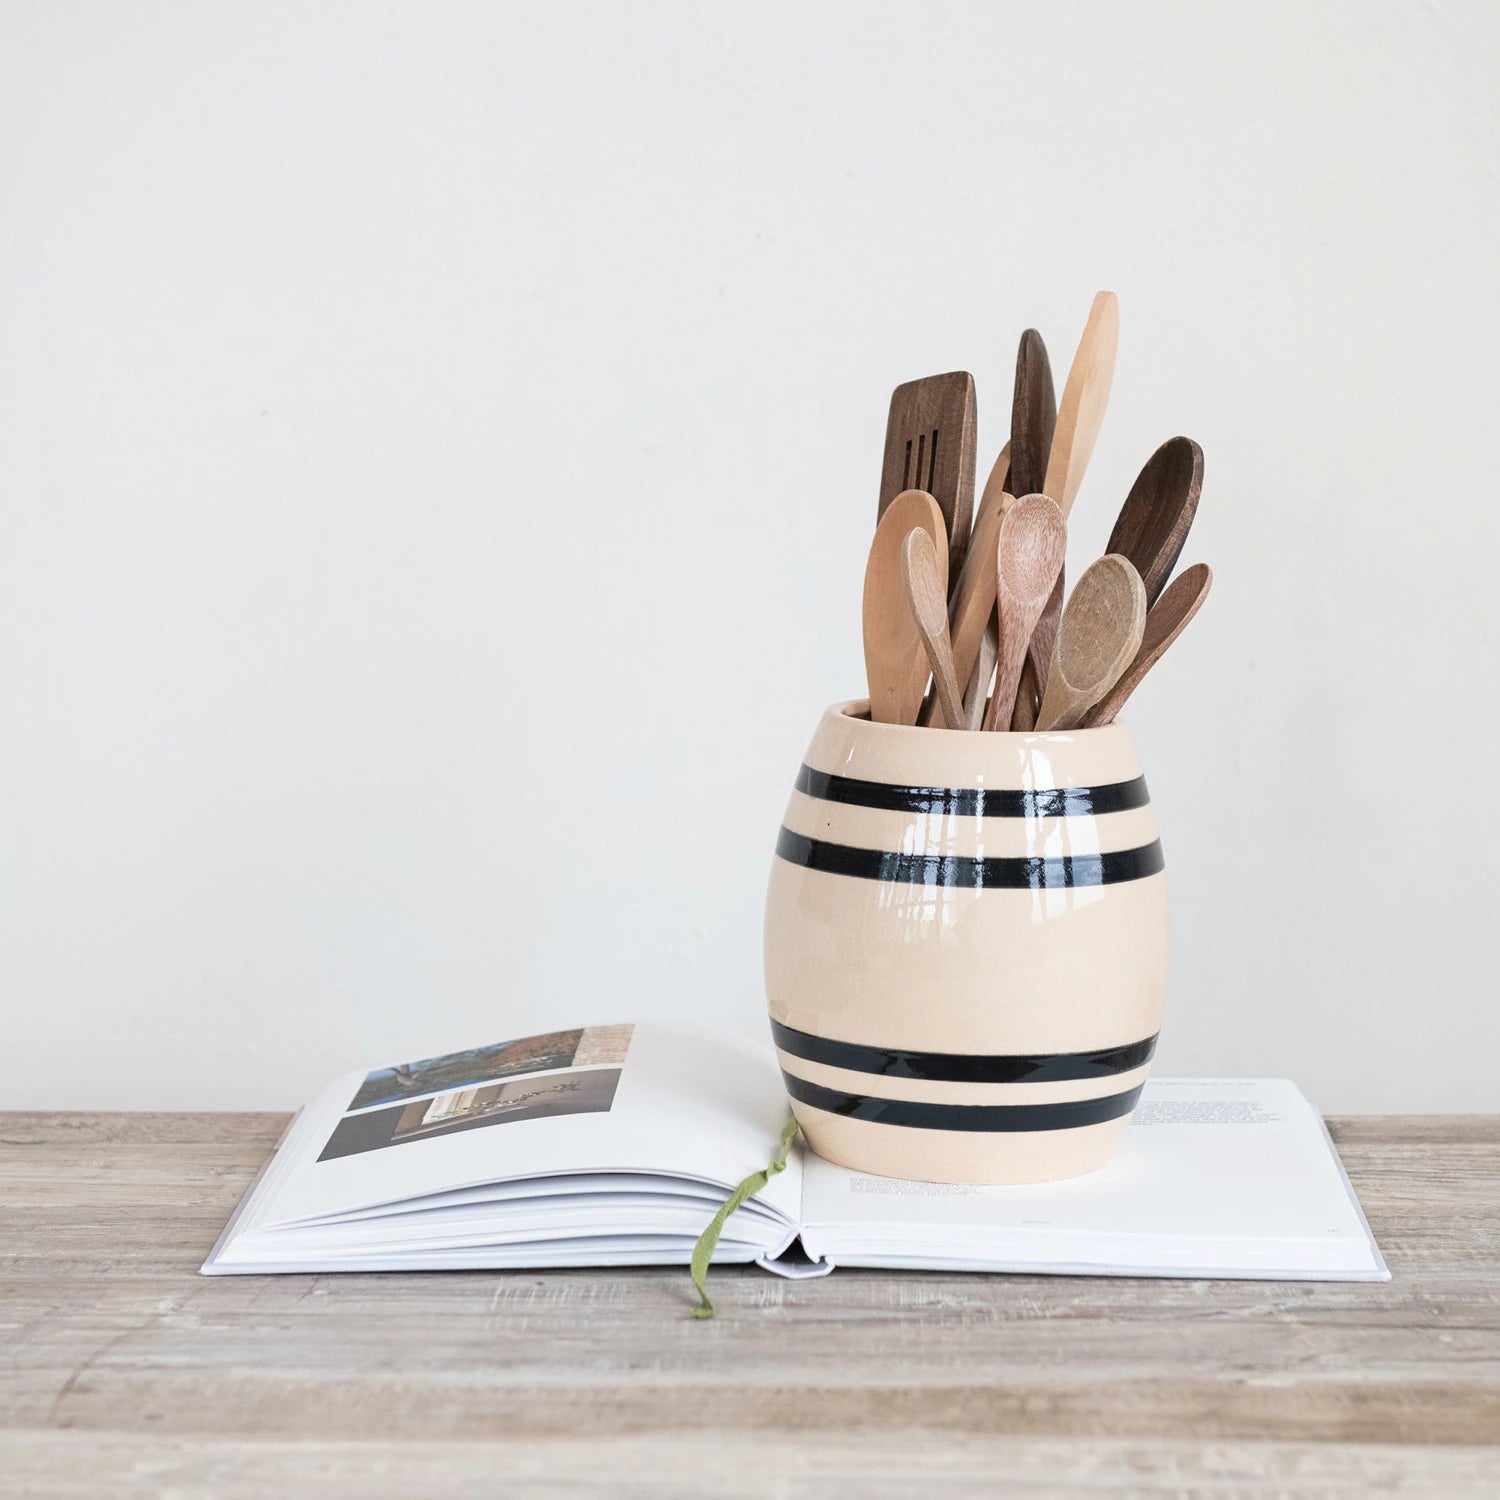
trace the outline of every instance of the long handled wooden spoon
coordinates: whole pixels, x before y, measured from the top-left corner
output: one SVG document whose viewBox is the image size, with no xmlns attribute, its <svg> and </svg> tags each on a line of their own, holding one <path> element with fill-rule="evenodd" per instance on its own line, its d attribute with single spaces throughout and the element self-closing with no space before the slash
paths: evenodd
<svg viewBox="0 0 1500 1500">
<path fill-rule="evenodd" d="M 1066 541 L 1066 525 L 1059 506 L 1044 494 L 1030 494 L 1017 499 L 1004 514 L 997 546 L 997 591 L 999 615 L 999 650 L 994 691 L 983 727 L 990 730 L 1009 728 L 1021 673 L 1036 624 L 1053 591 L 1062 568 Z"/>
<path fill-rule="evenodd" d="M 1098 292 L 1069 371 L 1058 412 L 1043 489 L 1061 507 L 1065 520 L 1069 515 L 1097 440 L 1112 384 L 1119 334 L 1118 300 L 1113 292 Z M 1063 602 L 1063 582 L 1061 578 L 1039 621 L 1029 658 L 1037 686 L 1048 681 Z M 1018 728 L 1029 728 L 1030 695 L 1022 694 L 1017 704 Z"/>
<path fill-rule="evenodd" d="M 1028 329 L 1022 335 L 1017 353 L 1014 382 L 1010 449 L 1011 493 L 1021 495 L 1044 491 L 1057 419 L 1057 406 L 1050 364 L 1044 342 L 1036 329 Z"/>
<path fill-rule="evenodd" d="M 1181 436 L 1168 440 L 1149 459 L 1130 490 L 1111 533 L 1106 551 L 1128 557 L 1141 575 L 1149 605 L 1155 606 L 1179 557 L 1198 505 L 1203 479 L 1203 453 L 1197 442 Z"/>
<path fill-rule="evenodd" d="M 956 583 L 952 585 L 949 609 L 949 629 L 955 673 L 961 683 L 968 683 L 980 650 L 987 623 L 993 614 L 996 597 L 996 566 L 997 544 L 1008 495 L 988 495 L 981 499 L 969 547 Z M 933 727 L 963 727 L 949 721 L 939 699 L 934 704 L 930 722 Z"/>
<path fill-rule="evenodd" d="M 964 713 L 960 687 L 955 670 L 949 635 L 947 603 L 946 573 L 931 535 L 918 526 L 907 533 L 902 545 L 902 578 L 911 613 L 931 667 L 938 698 L 947 724 L 956 727 L 964 725 Z"/>
<path fill-rule="evenodd" d="M 906 599 L 902 575 L 902 543 L 913 528 L 925 529 L 934 542 L 946 586 L 947 546 L 943 515 L 935 499 L 925 491 L 910 490 L 895 497 L 880 520 L 870 552 L 865 575 L 863 599 L 863 644 L 872 719 L 876 722 L 914 724 L 923 699 L 929 672 L 924 648 Z"/>
<path fill-rule="evenodd" d="M 1141 646 L 1131 664 L 1093 710 L 1087 721 L 1090 727 L 1099 727 L 1113 722 L 1127 700 L 1146 675 L 1192 620 L 1208 595 L 1212 582 L 1212 572 L 1206 564 L 1196 564 L 1188 568 L 1167 587 L 1147 615 Z"/>
<path fill-rule="evenodd" d="M 956 573 L 968 543 L 973 514 L 977 426 L 974 380 L 968 372 L 954 372 L 902 384 L 892 394 L 887 426 L 878 515 L 882 516 L 897 494 L 910 489 L 924 490 L 936 498 L 945 521 L 950 573 Z"/>
<path fill-rule="evenodd" d="M 1067 730 L 1079 727 L 1086 713 L 1108 693 L 1140 649 L 1147 611 L 1144 586 L 1134 566 L 1126 559 L 1112 553 L 1098 560 L 1079 578 L 1060 619 L 1055 657 L 1038 716 L 1039 731 Z"/>
</svg>

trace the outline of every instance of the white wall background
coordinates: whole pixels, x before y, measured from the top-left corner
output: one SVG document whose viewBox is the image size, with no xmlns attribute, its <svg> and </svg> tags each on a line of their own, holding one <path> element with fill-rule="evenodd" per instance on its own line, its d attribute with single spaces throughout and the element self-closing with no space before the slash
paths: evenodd
<svg viewBox="0 0 1500 1500">
<path fill-rule="evenodd" d="M 1496 1108 L 1496 950 L 1496 463 L 1500 12 L 1482 3 L 783 4 L 7 3 L 0 19 L 0 995 L 4 1107 L 283 1107 L 336 1071 L 582 1019 L 700 1017 L 760 1035 L 759 919 L 771 845 L 793 773 L 821 707 L 861 689 L 858 607 L 890 387 L 961 366 L 977 375 L 984 466 L 1005 438 L 1016 336 L 1038 325 L 1061 377 L 1096 288 L 1119 292 L 1124 333 L 1111 412 L 1075 514 L 1074 569 L 1100 550 L 1131 477 L 1161 439 L 1185 431 L 1207 450 L 1206 496 L 1185 558 L 1215 565 L 1215 597 L 1131 707 L 1172 867 L 1177 941 L 1162 1071 L 1291 1074 L 1329 1111 Z"/>
</svg>

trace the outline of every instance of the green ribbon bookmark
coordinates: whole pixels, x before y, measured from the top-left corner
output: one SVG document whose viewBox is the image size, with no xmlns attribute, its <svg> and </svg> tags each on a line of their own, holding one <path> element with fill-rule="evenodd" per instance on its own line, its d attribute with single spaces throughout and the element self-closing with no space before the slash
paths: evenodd
<svg viewBox="0 0 1500 1500">
<path fill-rule="evenodd" d="M 716 1309 L 706 1293 L 706 1278 L 709 1266 L 723 1229 L 731 1215 L 747 1200 L 766 1186 L 770 1179 L 786 1168 L 790 1148 L 798 1132 L 797 1121 L 793 1118 L 788 1120 L 780 1135 L 779 1152 L 767 1166 L 751 1174 L 739 1183 L 698 1239 L 690 1261 L 690 1271 L 693 1284 L 700 1297 L 700 1305 L 693 1309 L 693 1317 L 701 1319 L 712 1318 Z"/>
</svg>

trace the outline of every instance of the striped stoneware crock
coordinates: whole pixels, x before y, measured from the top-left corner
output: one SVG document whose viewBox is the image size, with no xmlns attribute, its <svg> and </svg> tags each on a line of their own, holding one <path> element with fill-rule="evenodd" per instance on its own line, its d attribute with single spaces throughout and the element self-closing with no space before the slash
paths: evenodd
<svg viewBox="0 0 1500 1500">
<path fill-rule="evenodd" d="M 812 1149 L 836 1163 L 885 1176 L 965 1183 L 1034 1182 L 1079 1175 L 1101 1166 L 1120 1137 L 1144 1083 L 1165 1003 L 1169 912 L 1163 858 L 1146 787 L 1128 730 L 1120 724 L 1068 733 L 973 733 L 871 723 L 865 702 L 853 702 L 826 711 L 799 772 L 777 845 L 767 901 L 765 968 L 773 1035 L 795 1114 Z"/>
</svg>

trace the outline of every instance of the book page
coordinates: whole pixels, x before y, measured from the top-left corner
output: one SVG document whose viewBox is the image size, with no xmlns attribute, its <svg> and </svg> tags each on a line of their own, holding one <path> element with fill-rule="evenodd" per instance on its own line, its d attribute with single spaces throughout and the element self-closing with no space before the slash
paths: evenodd
<svg viewBox="0 0 1500 1500">
<path fill-rule="evenodd" d="M 808 1253 L 841 1264 L 939 1264 L 986 1269 L 1105 1271 L 1142 1274 L 1325 1274 L 1385 1271 L 1320 1118 L 1297 1088 L 1285 1080 L 1168 1080 L 1152 1080 L 1114 1158 L 1092 1175 L 1054 1183 L 1003 1187 L 975 1187 L 909 1182 L 850 1171 L 809 1154 L 804 1165 L 803 1243 Z"/>
<path fill-rule="evenodd" d="M 241 1230 L 264 1229 L 502 1181 L 562 1173 L 633 1173 L 702 1180 L 728 1189 L 771 1159 L 789 1110 L 771 1049 L 739 1038 L 657 1024 L 582 1027 L 344 1076 L 301 1112 L 260 1186 Z M 793 1223 L 800 1205 L 800 1164 L 794 1159 L 756 1200 Z"/>
</svg>

